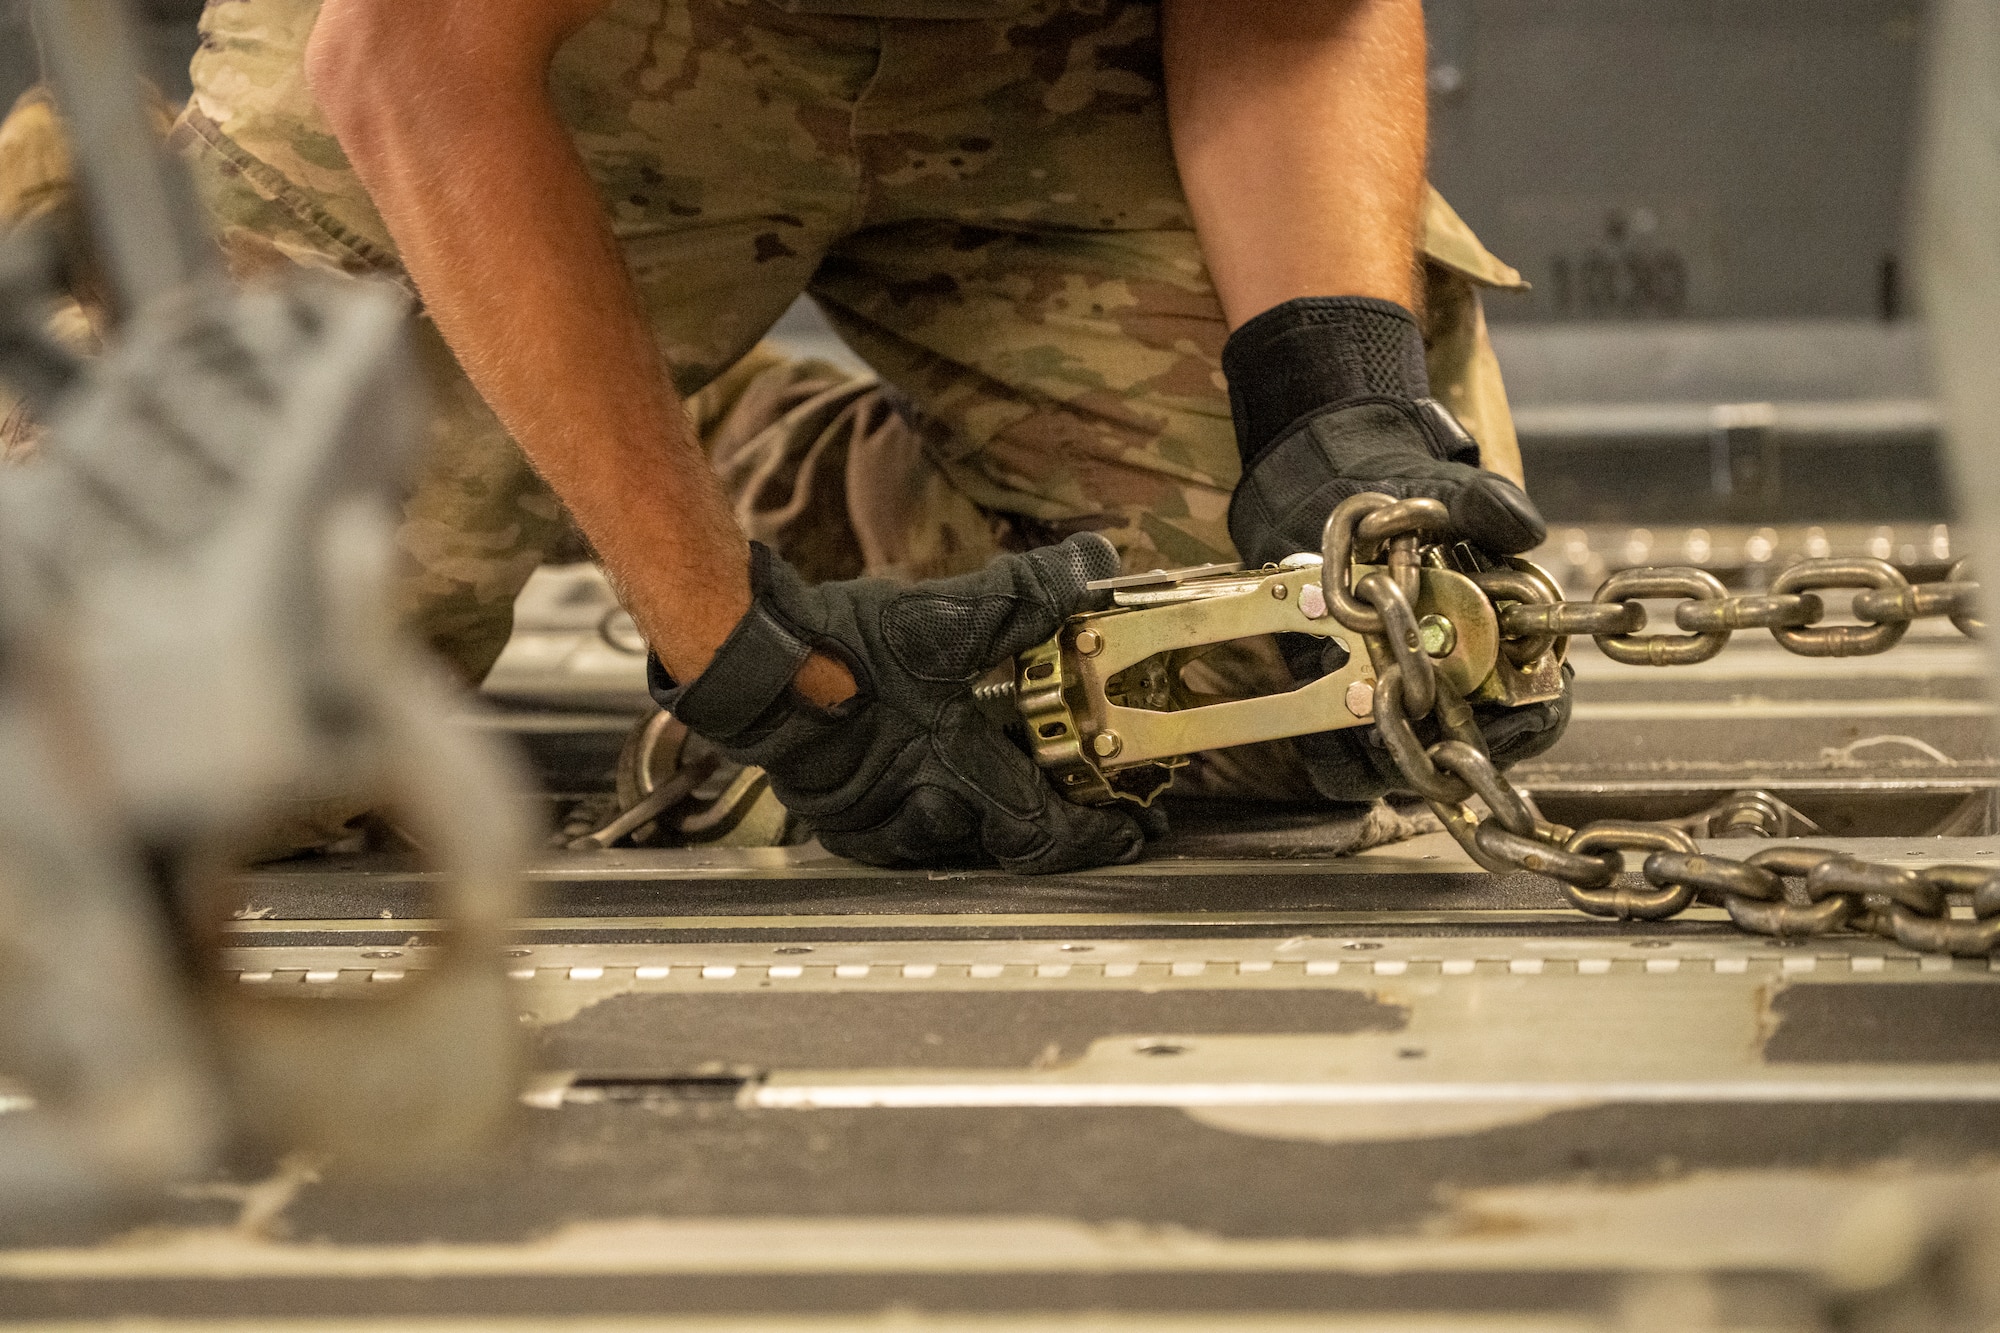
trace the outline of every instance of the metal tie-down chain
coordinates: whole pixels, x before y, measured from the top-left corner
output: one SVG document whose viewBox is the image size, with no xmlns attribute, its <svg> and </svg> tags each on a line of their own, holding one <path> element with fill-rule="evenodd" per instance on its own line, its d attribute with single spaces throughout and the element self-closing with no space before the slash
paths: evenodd
<svg viewBox="0 0 2000 1333">
<path fill-rule="evenodd" d="M 1535 872 L 1556 879 L 1569 903 L 1591 915 L 1651 921 L 1673 917 L 1698 902 L 1721 906 L 1743 930 L 1792 940 L 1846 929 L 1873 932 L 1918 951 L 1982 957 L 2000 949 L 2000 869 L 1948 865 L 1914 869 L 1873 864 L 1840 852 L 1789 845 L 1771 846 L 1742 859 L 1702 852 L 1687 833 L 1665 823 L 1598 819 L 1577 830 L 1549 822 L 1495 769 L 1470 707 L 1420 649 L 1410 600 L 1424 532 L 1444 529 L 1447 515 L 1441 502 L 1365 493 L 1338 505 L 1324 529 L 1324 594 L 1332 616 L 1366 642 L 1379 670 L 1373 697 L 1376 731 L 1408 786 L 1423 797 L 1468 855 L 1490 872 Z M 1947 618 L 1961 633 L 1976 637 L 1985 627 L 1976 614 L 1978 588 L 1957 565 L 1945 581 L 1913 585 L 1888 562 L 1867 558 L 1807 559 L 1780 572 L 1768 593 L 1732 596 L 1712 574 L 1689 567 L 1643 567 L 1614 573 L 1590 601 L 1554 601 L 1542 584 L 1511 569 L 1483 570 L 1473 576 L 1495 604 L 1505 652 L 1518 661 L 1531 660 L 1563 636 L 1588 634 L 1614 661 L 1638 665 L 1689 665 L 1716 657 L 1737 629 L 1767 628 L 1787 651 L 1811 657 L 1866 656 L 1888 651 L 1918 618 Z M 1643 634 L 1648 614 L 1637 598 L 1681 597 L 1673 618 L 1681 634 Z M 1818 591 L 1853 590 L 1854 625 L 1820 625 L 1826 609 Z M 1618 882 L 1625 851 L 1642 852 L 1644 888 Z M 1443 738 L 1426 746 L 1411 724 L 1431 716 Z M 1386 548 L 1379 568 L 1353 581 L 1352 567 Z M 1953 900 L 1969 901 L 1972 919 L 1953 919 Z"/>
</svg>

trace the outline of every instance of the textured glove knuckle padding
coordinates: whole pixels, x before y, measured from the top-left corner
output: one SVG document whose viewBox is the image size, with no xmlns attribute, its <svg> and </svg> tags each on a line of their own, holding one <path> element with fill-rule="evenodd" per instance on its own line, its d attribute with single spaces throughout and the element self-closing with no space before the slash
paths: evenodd
<svg viewBox="0 0 2000 1333">
<path fill-rule="evenodd" d="M 882 613 L 880 628 L 884 643 L 902 668 L 920 679 L 939 683 L 966 681 L 1055 633 L 1069 609 L 1081 602 L 1087 584 L 1117 570 L 1115 550 L 1097 534 L 1086 534 L 1055 547 L 1000 558 L 979 573 L 895 597 Z"/>
<path fill-rule="evenodd" d="M 1116 550 L 1110 540 L 1097 533 L 1081 533 L 1054 547 L 1032 552 L 1025 558 L 1050 589 L 1066 601 L 1083 596 L 1087 583 L 1115 575 L 1119 566 Z"/>
<path fill-rule="evenodd" d="M 882 638 L 899 664 L 914 677 L 931 682 L 963 681 L 993 665 L 990 650 L 1003 628 L 1020 610 L 1017 599 L 1006 595 L 969 598 L 910 593 L 893 600 L 882 614 Z"/>
</svg>

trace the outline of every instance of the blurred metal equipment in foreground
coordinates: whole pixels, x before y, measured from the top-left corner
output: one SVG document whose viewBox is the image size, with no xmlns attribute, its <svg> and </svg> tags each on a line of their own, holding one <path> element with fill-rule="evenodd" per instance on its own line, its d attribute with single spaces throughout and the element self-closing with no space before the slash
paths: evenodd
<svg viewBox="0 0 2000 1333">
<path fill-rule="evenodd" d="M 385 602 L 393 502 L 417 427 L 415 388 L 401 339 L 406 305 L 394 289 L 333 280 L 241 291 L 226 282 L 180 179 L 148 133 L 117 0 L 39 0 L 34 11 L 91 205 L 91 227 L 117 327 L 103 362 L 82 367 L 39 338 L 36 324 L 57 278 L 53 257 L 18 239 L 0 263 L 0 363 L 48 425 L 37 460 L 0 480 L 0 865 L 0 1073 L 24 1079 L 27 1108 L 0 1115 L 0 1217 L 149 1189 L 197 1168 L 231 1121 L 278 1143 L 380 1164 L 420 1161 L 475 1139 L 507 1111 L 515 1087 L 515 1024 L 499 956 L 503 930 L 520 907 L 518 868 L 527 844 L 504 761 L 446 718 L 447 692 L 393 633 Z M 234 907 L 230 876 L 297 808 L 341 801 L 393 811 L 432 863 L 443 942 L 416 978 L 346 1002 L 279 999 L 215 981 L 210 959 Z"/>
<path fill-rule="evenodd" d="M 2000 13 L 1986 0 L 1945 0 L 1934 8 L 1924 154 L 1921 164 L 1917 232 L 1920 278 L 1936 371 L 1935 389 L 1942 412 L 1952 474 L 1971 533 L 1977 564 L 1989 570 L 2000 564 L 2000 376 L 1993 370 L 2000 343 L 2000 183 Z"/>
</svg>

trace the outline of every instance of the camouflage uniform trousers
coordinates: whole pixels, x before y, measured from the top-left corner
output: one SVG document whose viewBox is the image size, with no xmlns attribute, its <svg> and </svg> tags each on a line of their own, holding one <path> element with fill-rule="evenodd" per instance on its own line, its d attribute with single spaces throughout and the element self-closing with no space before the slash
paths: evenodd
<svg viewBox="0 0 2000 1333">
<path fill-rule="evenodd" d="M 708 437 L 746 526 L 818 579 L 873 572 L 922 577 L 973 569 L 992 555 L 1091 529 L 1111 537 L 1131 570 L 1233 559 L 1224 516 L 1239 469 L 1219 355 L 1227 332 L 1173 166 L 1164 115 L 1156 6 L 1136 0 L 963 0 L 948 19 L 880 18 L 882 12 L 945 12 L 920 0 L 616 0 L 559 51 L 549 86 L 602 197 L 667 363 Z M 305 89 L 301 56 L 317 10 L 311 0 L 211 0 L 192 71 L 195 93 L 174 131 L 239 275 L 290 263 L 405 281 L 390 237 Z M 401 613 L 471 681 L 482 676 L 508 638 L 513 597 L 564 527 L 559 508 L 426 322 L 419 334 L 437 405 L 426 472 L 405 505 Z M 1478 289 L 1520 285 L 1433 191 L 1424 222 L 1426 340 L 1434 388 L 1479 439 L 1488 465 L 1519 479 L 1518 454 Z M 774 319 L 805 292 L 881 379 L 842 385 L 829 367 L 791 366 L 753 348 Z M 1310 792 L 1289 745 L 1221 752 L 1183 777 L 1183 788 L 1287 800 Z M 1287 685 L 1267 644 L 1208 656 L 1201 688 L 1228 694 Z"/>
</svg>

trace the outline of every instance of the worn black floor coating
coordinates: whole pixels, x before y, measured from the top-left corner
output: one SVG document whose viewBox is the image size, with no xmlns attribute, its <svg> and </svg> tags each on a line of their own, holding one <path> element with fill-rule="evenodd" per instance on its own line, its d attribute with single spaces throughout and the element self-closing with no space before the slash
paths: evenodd
<svg viewBox="0 0 2000 1333">
<path fill-rule="evenodd" d="M 1020 1068 L 1077 1058 L 1097 1038 L 1119 1036 L 1392 1032 L 1407 1024 L 1407 1010 L 1358 989 L 1312 989 L 1094 990 L 682 994 L 630 993 L 608 998 L 537 1034 L 537 1058 L 542 1067 L 595 1072 L 674 1074 L 717 1068 L 760 1070 L 909 1067 Z"/>
<path fill-rule="evenodd" d="M 1726 921 L 1676 920 L 1649 922 L 1582 917 L 1539 919 L 1527 924 L 1496 912 L 1496 920 L 1464 919 L 1452 922 L 1321 924 L 1282 919 L 1267 922 L 1195 921 L 1169 923 L 1099 922 L 1029 926 L 984 924 L 975 916 L 960 924 L 883 926 L 879 918 L 857 917 L 852 927 L 833 925 L 732 927 L 692 924 L 615 926 L 585 922 L 512 931 L 507 937 L 518 944 L 645 944 L 649 945 L 875 943 L 1084 940 L 1354 940 L 1516 938 L 1531 930 L 1536 937 L 1616 941 L 1741 941 L 1742 933 Z M 291 930 L 274 921 L 276 928 L 231 931 L 227 943 L 237 947 L 418 947 L 442 943 L 442 933 L 432 929 L 329 930 L 308 926 Z"/>
<path fill-rule="evenodd" d="M 480 1174 L 383 1188 L 346 1179 L 335 1164 L 294 1202 L 284 1219 L 297 1238 L 355 1244 L 531 1240 L 577 1220 L 646 1217 L 1049 1217 L 1173 1227 L 1228 1237 L 1349 1237 L 1407 1233 L 1448 1210 L 1444 1192 L 1545 1183 L 1640 1183 L 1675 1179 L 1706 1170 L 1832 1169 L 1908 1160 L 1961 1170 L 2000 1154 L 2000 1107 L 1980 1105 L 1613 1106 L 1564 1112 L 1527 1124 L 1450 1137 L 1346 1144 L 1255 1137 L 1210 1127 L 1173 1108 L 760 1111 L 708 1103 L 626 1104 L 526 1112 L 520 1136 Z M 212 1206 L 187 1215 L 213 1221 Z"/>
<path fill-rule="evenodd" d="M 1549 879 L 1524 874 L 1500 877 L 1469 873 L 1333 875 L 1307 870 L 1257 870 L 1251 873 L 1223 872 L 1011 877 L 992 872 L 945 875 L 886 871 L 865 875 L 636 880 L 611 876 L 538 883 L 535 911 L 548 916 L 724 916 L 1187 912 L 1394 911 L 1489 909 L 1560 910 L 1566 905 Z M 386 911 L 393 919 L 425 918 L 436 909 L 432 892 L 410 868 L 377 864 L 367 869 L 330 859 L 260 872 L 245 881 L 244 908 L 274 920 L 374 919 Z"/>
<path fill-rule="evenodd" d="M 1795 984 L 1776 993 L 1771 1008 L 1778 1025 L 1762 1051 L 1768 1063 L 1947 1063 L 2000 1061 L 2000 986 L 1982 982 L 1937 982 L 1933 983 Z"/>
<path fill-rule="evenodd" d="M 722 1103 L 584 1105 L 524 1114 L 517 1137 L 478 1171 L 390 1183 L 353 1179 L 332 1162 L 278 1220 L 283 1234 L 301 1242 L 352 1245 L 533 1242 L 576 1222 L 653 1218 L 1070 1218 L 1088 1224 L 1155 1226 L 1237 1239 L 1402 1236 L 1439 1224 L 1455 1193 L 1522 1184 L 1645 1185 L 1714 1170 L 1850 1170 L 1884 1162 L 1963 1170 L 2000 1158 L 2000 1107 L 1959 1105 L 1639 1106 L 1593 1108 L 1481 1133 L 1389 1143 L 1330 1144 L 1249 1136 L 1209 1127 L 1176 1110 L 1160 1108 L 748 1111 Z M 448 1312 L 858 1308 L 888 1301 L 940 1308 L 1452 1308 L 1564 1307 L 1601 1299 L 1595 1279 L 1435 1275 L 1403 1280 L 1284 1274 L 1148 1276 L 1126 1279 L 1065 1276 L 762 1279 L 640 1278 L 305 1281 L 0 1281 L 0 1319 L 112 1313 Z M 179 1198 L 151 1216 L 12 1239 L 16 1246 L 106 1242 L 139 1226 L 225 1226 L 234 1208 L 225 1198 Z"/>
</svg>

